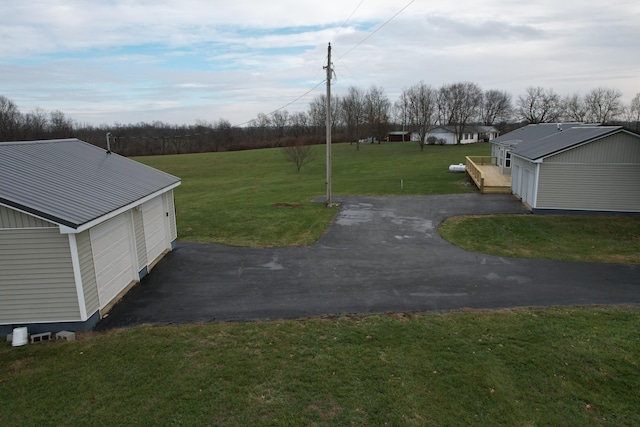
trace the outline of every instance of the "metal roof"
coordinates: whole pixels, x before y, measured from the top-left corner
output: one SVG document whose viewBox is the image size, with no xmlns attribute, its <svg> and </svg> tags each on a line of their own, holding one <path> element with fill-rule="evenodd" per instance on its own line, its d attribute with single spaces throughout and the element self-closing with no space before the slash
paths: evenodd
<svg viewBox="0 0 640 427">
<path fill-rule="evenodd" d="M 522 139 L 512 150 L 512 154 L 531 160 L 537 160 L 555 154 L 559 152 L 588 142 L 622 130 L 622 126 L 593 126 L 583 125 L 568 128 L 564 125 L 547 124 L 544 126 L 537 125 L 532 125 L 522 128 L 524 131 L 517 136 Z M 508 134 L 509 135 L 519 131 L 517 130 Z M 534 126 L 536 128 L 526 129 Z"/>
<path fill-rule="evenodd" d="M 574 122 L 576 123 L 550 123 L 530 124 L 502 135 L 492 140 L 491 143 L 513 146 L 523 141 L 538 140 L 548 136 L 556 134 L 561 129 L 566 129 L 574 127 L 592 127 L 601 126 L 598 124 L 589 124 Z"/>
<path fill-rule="evenodd" d="M 103 149 L 77 139 L 61 139 L 40 141 L 0 143 L 0 203 L 75 229 L 84 224 L 137 201 L 161 190 L 181 183 L 179 178 L 114 153 L 108 153 Z"/>
</svg>

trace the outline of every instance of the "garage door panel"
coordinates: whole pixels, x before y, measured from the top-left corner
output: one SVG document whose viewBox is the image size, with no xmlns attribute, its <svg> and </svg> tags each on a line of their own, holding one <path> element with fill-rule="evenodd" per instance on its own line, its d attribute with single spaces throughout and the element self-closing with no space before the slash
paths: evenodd
<svg viewBox="0 0 640 427">
<path fill-rule="evenodd" d="M 145 238 L 145 242 L 147 250 L 147 258 L 150 264 L 159 257 L 168 247 L 168 236 L 166 212 L 164 205 L 163 196 L 159 196 L 142 205 L 142 209 Z"/>
<path fill-rule="evenodd" d="M 99 298 L 101 308 L 105 307 L 125 288 L 135 279 L 134 257 L 131 242 L 131 227 L 126 212 L 93 228 L 90 233 Z"/>
</svg>

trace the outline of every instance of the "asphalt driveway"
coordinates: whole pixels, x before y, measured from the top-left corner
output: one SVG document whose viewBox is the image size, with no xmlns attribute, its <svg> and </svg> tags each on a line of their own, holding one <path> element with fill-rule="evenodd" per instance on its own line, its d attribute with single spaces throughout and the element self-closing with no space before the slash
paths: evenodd
<svg viewBox="0 0 640 427">
<path fill-rule="evenodd" d="M 520 202 L 508 195 L 461 195 L 390 197 L 341 197 L 341 210 L 326 234 L 314 246 L 258 249 L 229 247 L 211 244 L 181 243 L 112 309 L 108 316 L 97 325 L 98 330 L 149 323 L 159 324 L 303 317 L 344 313 L 363 313 L 397 311 L 439 311 L 465 308 L 490 309 L 525 306 L 640 303 L 640 270 L 637 266 L 517 259 L 467 252 L 448 243 L 437 234 L 436 228 L 446 217 L 464 214 L 526 213 Z"/>
</svg>

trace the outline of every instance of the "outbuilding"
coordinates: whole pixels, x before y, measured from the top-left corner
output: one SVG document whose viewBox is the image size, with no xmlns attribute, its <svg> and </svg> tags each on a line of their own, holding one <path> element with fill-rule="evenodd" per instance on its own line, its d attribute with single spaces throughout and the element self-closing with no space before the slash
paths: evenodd
<svg viewBox="0 0 640 427">
<path fill-rule="evenodd" d="M 17 326 L 27 326 L 30 332 L 84 331 L 92 329 L 100 318 L 168 252 L 172 249 L 177 236 L 173 189 L 180 185 L 179 178 L 77 139 L 0 143 L 0 332 L 7 333 Z"/>
<path fill-rule="evenodd" d="M 513 194 L 519 197 L 535 213 L 576 212 L 605 213 L 640 213 L 640 135 L 618 126 L 577 125 L 528 125 L 536 132 L 524 130 L 519 134 L 517 144 L 510 145 L 511 187 Z"/>
</svg>

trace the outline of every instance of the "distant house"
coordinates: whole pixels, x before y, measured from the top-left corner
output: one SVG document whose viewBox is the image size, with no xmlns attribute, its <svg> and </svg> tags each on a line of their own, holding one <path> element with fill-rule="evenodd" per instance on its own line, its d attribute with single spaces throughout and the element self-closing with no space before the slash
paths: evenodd
<svg viewBox="0 0 640 427">
<path fill-rule="evenodd" d="M 511 191 L 535 212 L 565 212 L 570 211 L 640 213 L 640 135 L 618 126 L 607 126 L 572 124 L 539 124 L 530 125 L 512 132 L 493 141 L 493 153 L 505 174 L 511 173 Z"/>
<path fill-rule="evenodd" d="M 0 143 L 0 332 L 7 333 L 17 326 L 27 326 L 30 332 L 56 332 L 62 330 L 90 330 L 106 312 L 172 248 L 177 236 L 173 192 L 181 179 L 76 139 L 41 141 Z"/>
<path fill-rule="evenodd" d="M 412 139 L 412 134 L 411 132 L 403 131 L 393 131 L 388 133 L 388 141 L 391 142 L 404 142 L 411 141 Z"/>
<path fill-rule="evenodd" d="M 499 131 L 495 128 L 491 126 L 468 125 L 464 128 L 462 133 L 460 136 L 460 143 L 465 144 L 481 142 L 488 142 L 498 137 Z M 448 126 L 437 126 L 431 129 L 425 136 L 424 143 L 427 144 L 430 137 L 436 138 L 436 141 L 441 140 L 445 140 L 444 144 L 452 145 L 453 144 L 457 144 L 458 138 L 457 130 L 455 126 L 446 125 Z"/>
</svg>

